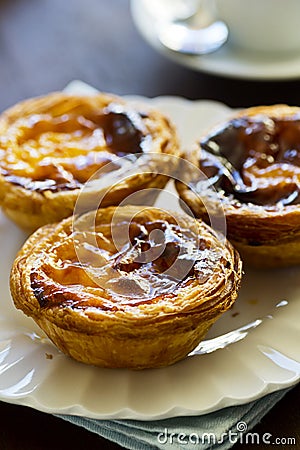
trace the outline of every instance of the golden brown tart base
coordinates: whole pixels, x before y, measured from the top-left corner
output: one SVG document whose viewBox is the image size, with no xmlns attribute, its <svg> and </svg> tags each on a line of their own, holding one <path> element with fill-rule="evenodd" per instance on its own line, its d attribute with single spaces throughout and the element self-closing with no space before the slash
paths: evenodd
<svg viewBox="0 0 300 450">
<path fill-rule="evenodd" d="M 187 184 L 177 182 L 177 188 L 180 198 L 192 211 L 195 216 L 210 222 L 210 217 L 223 211 L 227 222 L 227 237 L 239 251 L 244 261 L 256 267 L 276 267 L 300 264 L 300 108 L 283 105 L 252 107 L 239 112 L 222 124 L 207 132 L 190 152 L 186 152 L 184 156 L 205 174 L 209 183 L 199 183 L 191 176 Z"/>
<path fill-rule="evenodd" d="M 136 173 L 125 177 L 123 172 L 118 183 L 112 182 L 107 187 L 108 192 L 102 200 L 101 206 L 117 205 L 129 195 L 137 191 L 144 192 L 139 199 L 139 203 L 145 203 L 148 195 L 144 190 L 154 188 L 160 189 L 164 187 L 168 179 L 163 170 L 164 165 L 175 164 L 174 158 L 169 162 L 166 158 L 157 165 L 158 155 L 178 155 L 178 141 L 175 129 L 166 117 L 159 112 L 145 106 L 134 107 L 119 97 L 103 93 L 91 96 L 70 95 L 65 93 L 53 93 L 42 97 L 26 100 L 5 111 L 0 117 L 0 203 L 5 213 L 22 228 L 32 231 L 43 225 L 58 221 L 72 214 L 80 190 L 99 169 L 104 177 L 104 171 L 113 174 L 116 170 L 124 168 L 124 164 L 130 162 L 128 169 L 138 166 L 141 154 L 146 161 Z M 93 195 L 97 196 L 97 187 Z"/>
<path fill-rule="evenodd" d="M 26 242 L 14 262 L 11 274 L 11 291 L 15 305 L 36 322 L 60 350 L 79 361 L 97 366 L 114 368 L 121 367 L 137 369 L 165 366 L 182 359 L 197 346 L 212 325 L 235 301 L 241 280 L 241 261 L 238 254 L 228 241 L 220 240 L 218 235 L 205 224 L 186 215 L 167 213 L 151 207 L 124 206 L 104 208 L 76 219 L 73 227 L 71 216 L 58 224 L 51 224 L 37 230 Z"/>
</svg>

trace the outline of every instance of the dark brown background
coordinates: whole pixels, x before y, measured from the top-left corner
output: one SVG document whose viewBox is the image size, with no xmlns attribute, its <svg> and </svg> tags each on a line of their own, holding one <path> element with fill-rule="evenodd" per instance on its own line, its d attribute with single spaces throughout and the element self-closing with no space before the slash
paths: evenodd
<svg viewBox="0 0 300 450">
<path fill-rule="evenodd" d="M 0 0 L 0 111 L 21 99 L 61 89 L 72 79 L 81 79 L 101 90 L 122 94 L 139 94 L 152 97 L 166 94 L 182 96 L 193 99 L 212 99 L 224 102 L 233 107 L 244 107 L 259 104 L 283 103 L 300 104 L 300 81 L 264 82 L 241 81 L 197 73 L 174 64 L 158 54 L 144 42 L 135 29 L 130 16 L 128 0 Z M 30 450 L 118 448 L 114 445 L 89 432 L 46 414 L 24 407 L 0 403 L 0 450 Z M 260 433 L 272 433 L 274 437 L 297 437 L 297 447 L 279 446 L 275 448 L 300 448 L 300 414 L 299 410 L 300 390 L 299 384 L 271 411 L 254 430 Z M 242 449 L 248 446 L 236 445 L 235 449 Z"/>
<path fill-rule="evenodd" d="M 109 91 L 119 94 L 139 94 L 151 97 L 168 94 L 183 96 L 194 99 L 214 99 L 225 102 L 230 106 L 250 106 L 256 104 L 283 102 L 300 105 L 300 81 L 286 82 L 256 82 L 240 81 L 200 74 L 176 65 L 158 54 L 147 45 L 137 33 L 130 17 L 128 0 L 0 0 L 0 84 L 1 88 L 0 107 L 2 109 L 22 98 L 60 89 L 72 79 L 82 79 L 102 90 Z"/>
</svg>

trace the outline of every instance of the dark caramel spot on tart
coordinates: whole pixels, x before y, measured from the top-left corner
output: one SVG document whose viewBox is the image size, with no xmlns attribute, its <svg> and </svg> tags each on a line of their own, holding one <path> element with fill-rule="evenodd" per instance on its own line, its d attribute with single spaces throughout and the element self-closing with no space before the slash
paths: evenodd
<svg viewBox="0 0 300 450">
<path fill-rule="evenodd" d="M 134 154 L 143 152 L 142 142 L 144 136 L 141 128 L 141 118 L 137 113 L 133 112 L 129 113 L 120 111 L 116 107 L 114 111 L 108 108 L 104 112 L 104 114 L 99 117 L 98 123 L 99 127 L 103 129 L 104 137 L 107 145 L 113 153 L 115 153 L 120 156 L 124 155 L 128 153 Z"/>
<path fill-rule="evenodd" d="M 201 156 L 200 167 L 216 188 L 228 196 L 232 196 L 241 203 L 252 203 L 258 205 L 290 205 L 299 204 L 300 200 L 300 115 L 280 119 L 259 115 L 260 116 L 235 118 L 212 134 L 203 139 L 200 143 L 201 149 Z"/>
</svg>

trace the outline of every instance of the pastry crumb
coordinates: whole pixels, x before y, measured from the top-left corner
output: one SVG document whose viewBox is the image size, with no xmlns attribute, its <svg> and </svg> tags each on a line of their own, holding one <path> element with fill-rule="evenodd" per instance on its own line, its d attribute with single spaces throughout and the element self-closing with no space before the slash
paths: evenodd
<svg viewBox="0 0 300 450">
<path fill-rule="evenodd" d="M 53 355 L 49 353 L 45 353 L 46 359 L 51 359 L 49 360 L 53 359 Z"/>
</svg>

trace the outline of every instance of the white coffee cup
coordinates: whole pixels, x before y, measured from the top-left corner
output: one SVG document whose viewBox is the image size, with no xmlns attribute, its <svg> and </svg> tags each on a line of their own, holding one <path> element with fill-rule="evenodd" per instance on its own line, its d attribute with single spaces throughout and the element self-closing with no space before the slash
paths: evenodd
<svg viewBox="0 0 300 450">
<path fill-rule="evenodd" d="M 249 51 L 275 53 L 279 53 L 300 51 L 300 0 L 214 0 L 218 17 L 226 23 L 229 29 L 229 39 L 231 44 Z"/>
</svg>

